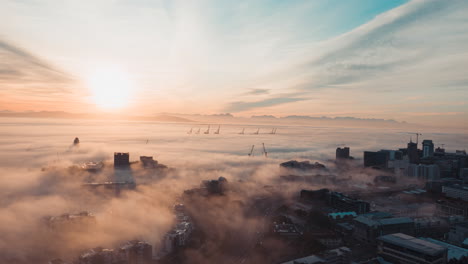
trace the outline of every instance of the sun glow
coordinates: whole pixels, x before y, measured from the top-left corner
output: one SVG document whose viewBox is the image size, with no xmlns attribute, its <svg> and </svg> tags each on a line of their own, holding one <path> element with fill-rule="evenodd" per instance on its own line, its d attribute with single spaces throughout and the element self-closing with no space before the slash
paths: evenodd
<svg viewBox="0 0 468 264">
<path fill-rule="evenodd" d="M 114 109 L 121 108 L 128 105 L 130 97 L 134 88 L 130 76 L 126 72 L 114 67 L 107 68 L 102 68 L 94 71 L 88 75 L 87 81 L 87 85 L 91 92 L 94 103 L 101 108 L 108 109 Z"/>
</svg>

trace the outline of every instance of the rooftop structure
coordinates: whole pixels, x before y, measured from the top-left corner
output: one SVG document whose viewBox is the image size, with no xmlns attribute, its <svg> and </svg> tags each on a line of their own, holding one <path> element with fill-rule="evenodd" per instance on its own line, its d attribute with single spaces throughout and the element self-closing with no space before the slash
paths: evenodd
<svg viewBox="0 0 468 264">
<path fill-rule="evenodd" d="M 274 233 L 282 236 L 286 236 L 291 237 L 300 236 L 301 234 L 300 232 L 294 224 L 290 224 L 284 223 L 278 224 L 274 223 L 273 230 Z"/>
<path fill-rule="evenodd" d="M 395 234 L 391 234 L 379 237 L 378 240 L 405 247 L 421 253 L 433 256 L 440 253 L 445 251 L 447 249 L 443 246 L 420 239 L 405 234 L 399 233 Z"/>
<path fill-rule="evenodd" d="M 349 218 L 353 218 L 357 216 L 356 212 L 339 212 L 335 213 L 330 213 L 329 212 L 328 217 L 334 220 L 337 220 Z"/>
<path fill-rule="evenodd" d="M 447 199 L 445 200 L 437 200 L 436 203 L 436 209 L 438 214 L 445 215 L 459 215 L 468 218 L 468 203 L 464 201 L 460 200 Z"/>
<path fill-rule="evenodd" d="M 354 232 L 354 237 L 358 240 L 368 243 L 374 243 L 377 237 L 389 234 L 403 232 L 401 233 L 414 234 L 414 222 L 411 218 L 405 217 L 374 219 L 362 215 L 355 218 L 353 222 L 355 227 Z"/>
<path fill-rule="evenodd" d="M 95 224 L 96 222 L 95 216 L 88 212 L 84 211 L 76 214 L 63 214 L 59 216 L 49 216 L 44 218 L 44 219 L 49 227 L 54 228 L 71 228 L 75 227 L 77 228 L 81 227 L 85 227 L 89 225 Z"/>
<path fill-rule="evenodd" d="M 451 227 L 450 231 L 448 233 L 447 240 L 451 243 L 456 245 L 463 246 L 463 244 L 468 237 L 468 222 L 463 222 L 465 223 L 460 223 L 455 225 Z"/>
<path fill-rule="evenodd" d="M 447 197 L 455 199 L 459 199 L 468 202 L 468 185 L 467 185 L 453 184 L 455 185 L 443 186 L 442 187 L 442 193 Z"/>
<path fill-rule="evenodd" d="M 327 168 L 323 164 L 316 162 L 312 164 L 311 165 L 310 161 L 300 161 L 292 160 L 280 164 L 280 167 L 284 168 L 302 170 L 309 170 L 318 169 L 323 170 Z"/>
<path fill-rule="evenodd" d="M 442 263 L 447 263 L 447 248 L 443 246 L 424 240 L 400 233 L 399 233 L 382 236 L 378 238 L 378 252 L 380 256 L 384 258 L 384 259 L 393 263 L 424 263 L 431 264 Z"/>
<path fill-rule="evenodd" d="M 325 260 L 315 255 L 305 257 L 281 263 L 284 264 L 324 264 L 325 262 Z"/>
<path fill-rule="evenodd" d="M 140 156 L 140 161 L 143 166 L 143 167 L 148 168 L 154 168 L 158 165 L 158 161 L 154 160 L 153 157 L 154 156 Z"/>
<path fill-rule="evenodd" d="M 361 214 L 366 213 L 370 211 L 370 204 L 364 201 L 352 198 L 338 192 L 330 192 L 328 195 L 328 204 L 332 207 L 340 211 L 350 212 L 354 212 L 357 214 Z"/>
<path fill-rule="evenodd" d="M 82 169 L 87 171 L 94 172 L 101 170 L 104 166 L 105 165 L 101 162 L 88 162 L 86 163 L 85 163 L 80 166 L 81 168 Z"/>
<path fill-rule="evenodd" d="M 464 257 L 468 257 L 468 249 L 459 247 L 451 244 L 449 244 L 435 239 L 422 237 L 418 239 L 420 239 L 439 245 L 447 248 L 448 250 L 447 258 L 450 262 L 451 259 L 459 260 Z"/>
</svg>

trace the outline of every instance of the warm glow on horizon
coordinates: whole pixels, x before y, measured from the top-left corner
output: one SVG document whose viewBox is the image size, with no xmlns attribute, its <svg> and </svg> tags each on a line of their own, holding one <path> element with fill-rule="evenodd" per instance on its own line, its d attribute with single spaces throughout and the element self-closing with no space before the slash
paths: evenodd
<svg viewBox="0 0 468 264">
<path fill-rule="evenodd" d="M 134 88 L 134 86 L 128 73 L 115 67 L 110 67 L 106 68 L 101 68 L 91 72 L 87 78 L 86 83 L 92 94 L 92 98 L 94 102 L 99 108 L 108 109 L 116 109 L 124 107 L 129 104 L 129 99 Z"/>
</svg>

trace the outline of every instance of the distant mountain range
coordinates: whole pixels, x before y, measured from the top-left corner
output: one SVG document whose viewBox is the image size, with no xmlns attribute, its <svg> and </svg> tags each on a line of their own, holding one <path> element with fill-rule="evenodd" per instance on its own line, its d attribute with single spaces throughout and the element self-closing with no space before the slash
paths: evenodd
<svg viewBox="0 0 468 264">
<path fill-rule="evenodd" d="M 260 116 L 253 116 L 250 118 L 261 119 L 301 119 L 322 120 L 343 120 L 360 121 L 381 122 L 402 123 L 406 123 L 405 121 L 401 122 L 391 119 L 383 119 L 367 118 L 345 117 L 330 117 L 324 116 L 318 117 L 310 116 L 304 115 L 306 116 L 298 115 L 293 115 L 281 117 L 276 117 L 272 115 L 264 115 Z"/>
<path fill-rule="evenodd" d="M 401 122 L 391 119 L 361 118 L 353 117 L 329 117 L 325 116 L 317 117 L 305 115 L 291 115 L 282 117 L 278 117 L 271 115 L 254 115 L 249 118 L 241 117 L 236 117 L 229 113 L 213 114 L 209 115 L 195 114 L 165 113 L 161 113 L 150 116 L 136 116 L 104 113 L 100 114 L 78 113 L 72 113 L 60 111 L 36 111 L 16 112 L 5 110 L 0 111 L 0 117 L 13 117 L 36 118 L 53 118 L 76 119 L 98 119 L 121 120 L 135 120 L 144 121 L 167 122 L 178 122 L 182 123 L 199 122 L 209 122 L 213 123 L 251 121 L 258 122 L 298 121 L 302 122 L 323 121 L 335 122 L 370 123 L 406 124 L 406 122 Z"/>
</svg>

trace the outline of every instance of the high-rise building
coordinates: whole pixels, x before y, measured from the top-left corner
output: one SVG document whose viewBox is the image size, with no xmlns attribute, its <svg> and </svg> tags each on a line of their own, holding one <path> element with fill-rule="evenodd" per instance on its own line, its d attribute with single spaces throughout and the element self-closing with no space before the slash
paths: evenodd
<svg viewBox="0 0 468 264">
<path fill-rule="evenodd" d="M 423 150 L 423 156 L 424 158 L 428 157 L 432 157 L 434 154 L 434 145 L 432 141 L 433 140 L 423 140 L 422 144 Z"/>
<path fill-rule="evenodd" d="M 418 151 L 417 147 L 417 143 L 415 143 L 411 141 L 411 142 L 408 143 L 407 148 L 407 152 L 410 164 L 411 163 L 418 163 L 419 159 Z"/>
<path fill-rule="evenodd" d="M 342 148 L 337 148 L 336 151 L 336 160 L 343 159 L 349 159 L 350 157 L 350 148 L 348 147 L 344 147 Z"/>
<path fill-rule="evenodd" d="M 114 167 L 123 167 L 128 166 L 130 165 L 129 158 L 129 153 L 114 152 Z"/>
</svg>

